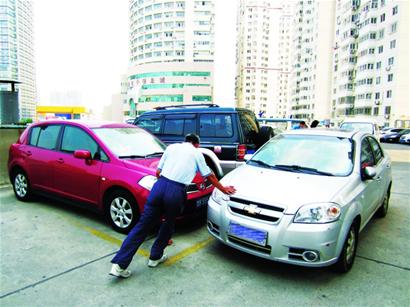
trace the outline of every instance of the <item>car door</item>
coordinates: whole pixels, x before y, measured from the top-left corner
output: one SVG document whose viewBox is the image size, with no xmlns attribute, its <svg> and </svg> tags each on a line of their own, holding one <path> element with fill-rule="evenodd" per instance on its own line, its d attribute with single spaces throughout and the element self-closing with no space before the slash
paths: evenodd
<svg viewBox="0 0 410 307">
<path fill-rule="evenodd" d="M 37 189 L 47 191 L 53 191 L 53 161 L 55 161 L 56 155 L 57 142 L 62 125 L 46 125 L 35 126 L 31 129 L 28 144 L 21 147 L 22 152 L 25 157 L 28 178 L 33 189 Z"/>
<path fill-rule="evenodd" d="M 97 204 L 100 186 L 100 175 L 102 166 L 108 159 L 101 149 L 96 141 L 85 131 L 80 127 L 65 125 L 62 135 L 60 149 L 54 163 L 55 188 L 58 193 L 67 197 L 81 201 L 90 203 Z M 83 159 L 76 158 L 73 154 L 75 150 L 89 150 L 93 159 L 89 162 Z"/>
<path fill-rule="evenodd" d="M 362 193 L 359 198 L 362 200 L 364 219 L 362 220 L 367 221 L 371 216 L 374 210 L 374 208 L 377 204 L 379 199 L 380 192 L 379 191 L 380 185 L 376 178 L 368 179 L 364 178 L 364 168 L 368 166 L 377 167 L 375 164 L 375 160 L 372 148 L 369 142 L 368 137 L 362 139 L 361 144 L 360 164 L 361 168 L 363 187 Z"/>
<path fill-rule="evenodd" d="M 388 158 L 384 156 L 383 152 L 378 142 L 372 137 L 367 137 L 368 140 L 372 149 L 375 161 L 375 165 L 376 173 L 375 180 L 378 186 L 378 200 L 372 210 L 376 210 L 382 201 L 388 187 L 390 177 L 388 173 L 390 170 L 391 164 Z"/>
</svg>

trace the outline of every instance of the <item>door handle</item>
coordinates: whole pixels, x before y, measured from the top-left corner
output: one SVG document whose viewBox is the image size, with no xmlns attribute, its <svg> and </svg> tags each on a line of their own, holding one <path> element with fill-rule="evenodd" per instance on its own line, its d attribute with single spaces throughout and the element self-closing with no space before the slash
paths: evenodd
<svg viewBox="0 0 410 307">
<path fill-rule="evenodd" d="M 381 176 L 377 176 L 379 177 L 376 177 L 376 181 L 381 181 Z"/>
<path fill-rule="evenodd" d="M 29 150 L 26 152 L 25 152 L 27 156 L 31 156 L 32 154 L 33 153 Z"/>
<path fill-rule="evenodd" d="M 64 163 L 64 159 L 60 158 L 56 161 L 61 164 Z"/>
</svg>

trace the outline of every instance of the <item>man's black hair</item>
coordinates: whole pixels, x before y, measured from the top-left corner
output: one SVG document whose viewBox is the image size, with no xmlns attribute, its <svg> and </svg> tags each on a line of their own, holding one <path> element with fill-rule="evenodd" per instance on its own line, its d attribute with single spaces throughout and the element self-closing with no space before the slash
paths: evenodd
<svg viewBox="0 0 410 307">
<path fill-rule="evenodd" d="M 192 134 L 187 134 L 185 138 L 185 142 L 189 142 L 193 144 L 199 144 L 200 142 L 200 138 L 196 134 L 190 133 Z"/>
</svg>

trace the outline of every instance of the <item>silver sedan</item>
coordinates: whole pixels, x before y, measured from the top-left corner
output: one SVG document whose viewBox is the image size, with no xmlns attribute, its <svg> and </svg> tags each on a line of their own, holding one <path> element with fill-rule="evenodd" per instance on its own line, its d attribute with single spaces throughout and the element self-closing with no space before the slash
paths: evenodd
<svg viewBox="0 0 410 307">
<path fill-rule="evenodd" d="M 363 132 L 325 129 L 305 129 L 286 132 L 270 140 L 251 157 L 246 164 L 228 174 L 221 181 L 223 185 L 234 185 L 238 192 L 234 195 L 228 196 L 215 189 L 208 203 L 208 231 L 221 242 L 242 251 L 261 257 L 282 262 L 311 267 L 333 266 L 341 272 L 348 272 L 353 264 L 355 258 L 359 234 L 375 213 L 383 218 L 387 214 L 389 198 L 392 184 L 391 161 L 374 136 Z"/>
</svg>

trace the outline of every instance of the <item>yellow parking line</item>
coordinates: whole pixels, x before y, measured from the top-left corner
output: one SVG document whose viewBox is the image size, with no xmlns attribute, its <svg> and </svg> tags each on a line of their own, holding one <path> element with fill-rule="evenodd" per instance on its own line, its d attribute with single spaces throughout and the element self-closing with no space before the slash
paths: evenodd
<svg viewBox="0 0 410 307">
<path fill-rule="evenodd" d="M 212 237 L 207 238 L 207 239 L 197 243 L 192 246 L 187 248 L 183 250 L 177 254 L 169 258 L 164 264 L 170 266 L 205 247 L 214 240 Z M 86 231 L 91 234 L 99 238 L 116 245 L 121 246 L 123 240 L 121 240 L 103 232 L 98 230 L 81 224 L 75 221 L 70 221 L 71 224 Z M 149 257 L 150 253 L 143 249 L 139 249 L 136 253 L 144 257 Z"/>
<path fill-rule="evenodd" d="M 209 238 L 203 241 L 197 243 L 192 246 L 169 258 L 164 264 L 168 266 L 170 266 L 174 264 L 184 258 L 196 252 L 205 247 L 214 240 L 213 237 L 209 237 Z"/>
</svg>

